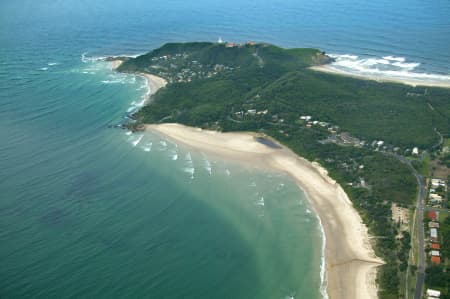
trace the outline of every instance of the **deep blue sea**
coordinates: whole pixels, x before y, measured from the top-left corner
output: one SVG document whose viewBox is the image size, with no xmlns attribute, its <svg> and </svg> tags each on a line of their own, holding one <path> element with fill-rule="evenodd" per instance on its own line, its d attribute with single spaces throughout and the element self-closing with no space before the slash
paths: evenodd
<svg viewBox="0 0 450 299">
<path fill-rule="evenodd" d="M 0 2 L 0 298 L 322 298 L 324 284 L 321 277 L 322 241 L 319 223 L 302 191 L 286 175 L 258 171 L 209 157 L 151 133 L 133 134 L 107 126 L 123 122 L 127 112 L 140 106 L 147 87 L 142 78 L 112 72 L 109 64 L 97 59 L 109 55 L 137 55 L 168 42 L 224 39 L 228 41 L 265 41 L 285 47 L 316 47 L 336 56 L 336 67 L 363 73 L 384 73 L 408 77 L 450 79 L 450 4 L 449 0 L 351 1 L 245 1 L 154 1 L 16 0 Z"/>
</svg>

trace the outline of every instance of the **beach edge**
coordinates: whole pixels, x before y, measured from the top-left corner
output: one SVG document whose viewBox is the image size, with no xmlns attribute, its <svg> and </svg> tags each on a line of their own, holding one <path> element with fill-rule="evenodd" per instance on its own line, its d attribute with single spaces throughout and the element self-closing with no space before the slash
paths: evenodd
<svg viewBox="0 0 450 299">
<path fill-rule="evenodd" d="M 324 233 L 326 274 L 324 278 L 327 294 L 323 294 L 324 298 L 339 299 L 350 299 L 354 298 L 369 299 L 378 298 L 377 294 L 376 275 L 377 267 L 385 263 L 376 256 L 370 243 L 367 227 L 363 223 L 361 218 L 341 186 L 329 177 L 327 171 L 317 163 L 308 161 L 294 153 L 289 149 L 281 144 L 279 148 L 272 148 L 262 144 L 255 139 L 256 132 L 243 132 L 223 133 L 175 124 L 159 124 L 157 125 L 145 125 L 145 129 L 157 133 L 191 148 L 254 168 L 266 168 L 288 174 L 305 193 L 315 212 L 320 221 Z"/>
</svg>

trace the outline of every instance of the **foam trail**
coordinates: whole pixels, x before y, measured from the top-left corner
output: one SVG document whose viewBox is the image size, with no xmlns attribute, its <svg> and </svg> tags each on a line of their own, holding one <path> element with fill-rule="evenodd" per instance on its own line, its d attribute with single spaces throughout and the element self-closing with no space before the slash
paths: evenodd
<svg viewBox="0 0 450 299">
<path fill-rule="evenodd" d="M 170 155 L 171 155 L 171 159 L 174 161 L 178 160 L 178 155 L 177 151 L 172 149 L 172 150 L 169 151 Z"/>
<path fill-rule="evenodd" d="M 192 158 L 190 152 L 188 152 L 185 156 L 185 160 L 187 164 L 187 166 L 188 167 L 184 168 L 184 171 L 191 174 L 191 179 L 195 178 L 194 177 L 195 170 Z"/>
<path fill-rule="evenodd" d="M 263 206 L 265 205 L 264 198 L 262 195 L 257 202 L 256 205 Z"/>
<path fill-rule="evenodd" d="M 140 135 L 136 140 L 132 142 L 133 146 L 136 147 L 141 141 L 144 136 L 145 135 Z"/>
<path fill-rule="evenodd" d="M 205 168 L 211 177 L 212 173 L 212 167 L 210 161 L 209 161 L 204 153 L 202 153 L 204 163 L 205 167 Z"/>
<path fill-rule="evenodd" d="M 144 151 L 149 152 L 151 151 L 152 146 L 152 142 L 148 142 L 145 144 L 146 145 L 142 147 Z"/>
</svg>

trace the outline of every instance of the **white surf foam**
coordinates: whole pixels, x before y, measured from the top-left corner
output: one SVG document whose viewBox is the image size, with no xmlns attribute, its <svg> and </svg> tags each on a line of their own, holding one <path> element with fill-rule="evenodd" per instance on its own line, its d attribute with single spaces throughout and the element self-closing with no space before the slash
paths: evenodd
<svg viewBox="0 0 450 299">
<path fill-rule="evenodd" d="M 143 147 L 142 145 L 142 149 L 146 152 L 150 152 L 152 148 L 152 142 L 147 142 Z"/>
<path fill-rule="evenodd" d="M 336 60 L 329 65 L 333 69 L 350 74 L 372 76 L 378 77 L 382 79 L 415 80 L 420 81 L 440 83 L 446 83 L 450 84 L 450 75 L 435 74 L 419 72 L 415 70 L 421 65 L 419 62 L 407 61 L 406 57 L 385 56 L 381 58 L 375 57 L 359 57 L 355 55 L 343 54 L 345 55 L 329 54 Z"/>
<path fill-rule="evenodd" d="M 406 60 L 404 57 L 400 57 L 388 56 L 384 56 L 383 59 L 392 61 L 403 62 Z"/>
<path fill-rule="evenodd" d="M 263 206 L 265 205 L 264 197 L 262 196 L 257 200 L 256 205 Z"/>
<path fill-rule="evenodd" d="M 207 156 L 203 153 L 202 153 L 204 165 L 205 170 L 209 173 L 210 177 L 212 174 L 212 167 L 210 162 L 207 158 Z"/>
<path fill-rule="evenodd" d="M 140 135 L 137 139 L 132 142 L 133 146 L 135 147 L 140 143 L 144 136 L 145 135 Z"/>
</svg>

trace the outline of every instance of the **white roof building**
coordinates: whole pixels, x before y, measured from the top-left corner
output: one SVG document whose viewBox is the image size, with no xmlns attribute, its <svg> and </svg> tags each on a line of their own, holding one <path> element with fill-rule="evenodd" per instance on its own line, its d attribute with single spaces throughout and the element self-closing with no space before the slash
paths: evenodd
<svg viewBox="0 0 450 299">
<path fill-rule="evenodd" d="M 412 151 L 412 154 L 418 155 L 419 153 L 419 149 L 416 147 L 414 147 Z"/>
<path fill-rule="evenodd" d="M 440 256 L 440 254 L 438 250 L 432 250 L 431 253 L 432 256 Z"/>
<path fill-rule="evenodd" d="M 430 231 L 430 235 L 432 238 L 436 238 L 438 237 L 438 233 L 436 228 L 431 228 Z"/>
<path fill-rule="evenodd" d="M 441 293 L 440 291 L 435 290 L 431 289 L 427 289 L 427 296 L 434 298 L 439 298 Z"/>
</svg>

